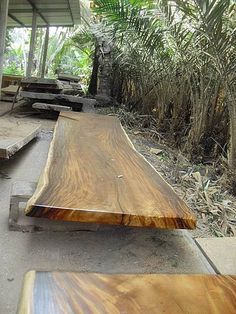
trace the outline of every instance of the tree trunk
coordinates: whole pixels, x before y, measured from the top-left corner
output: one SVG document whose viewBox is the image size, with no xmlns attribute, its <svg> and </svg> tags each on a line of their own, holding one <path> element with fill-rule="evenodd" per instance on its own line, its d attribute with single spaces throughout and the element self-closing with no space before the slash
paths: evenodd
<svg viewBox="0 0 236 314">
<path fill-rule="evenodd" d="M 233 193 L 236 195 L 236 106 L 235 102 L 231 101 L 230 101 L 228 106 L 229 116 L 229 129 L 230 137 L 229 141 L 228 158 L 228 163 L 230 171 L 230 178 L 232 186 Z"/>
<path fill-rule="evenodd" d="M 97 43 L 96 42 L 94 57 L 93 64 L 93 68 L 91 77 L 88 89 L 88 94 L 93 95 L 93 96 L 97 94 L 98 77 L 99 65 L 99 47 Z"/>
<path fill-rule="evenodd" d="M 111 50 L 111 46 L 107 40 L 103 38 L 97 40 L 99 40 L 99 62 L 98 83 L 98 95 L 109 98 L 111 95 L 111 75 L 112 71 Z"/>
<path fill-rule="evenodd" d="M 37 58 L 39 62 L 38 65 L 37 76 L 40 77 L 41 75 L 42 66 L 43 56 L 44 47 L 43 38 L 43 32 L 41 28 L 39 32 L 39 42 L 40 48 L 38 54 L 38 58 Z"/>
</svg>

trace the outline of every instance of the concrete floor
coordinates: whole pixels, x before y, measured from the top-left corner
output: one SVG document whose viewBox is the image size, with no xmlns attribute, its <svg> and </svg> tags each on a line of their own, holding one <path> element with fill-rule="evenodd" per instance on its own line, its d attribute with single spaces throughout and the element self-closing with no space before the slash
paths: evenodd
<svg viewBox="0 0 236 314">
<path fill-rule="evenodd" d="M 210 273 L 212 269 L 191 238 L 191 233 L 186 231 L 175 231 L 148 229 L 112 227 L 103 227 L 95 232 L 88 232 L 82 231 L 75 233 L 51 232 L 25 233 L 8 231 L 8 216 L 10 191 L 12 183 L 17 180 L 30 181 L 37 181 L 41 171 L 46 161 L 51 135 L 48 131 L 54 126 L 54 121 L 42 120 L 42 126 L 47 131 L 42 132 L 40 138 L 30 143 L 10 160 L 0 162 L 0 246 L 1 250 L 0 259 L 0 314 L 11 314 L 16 312 L 17 304 L 20 294 L 23 276 L 25 272 L 32 269 L 41 270 L 57 270 L 87 272 L 122 273 Z"/>
<path fill-rule="evenodd" d="M 12 103 L 8 102 L 6 102 L 0 101 L 0 116 L 4 115 L 5 113 L 11 109 L 12 105 Z"/>
<path fill-rule="evenodd" d="M 0 101 L 0 117 L 10 111 L 12 107 L 12 102 L 10 102 Z M 20 106 L 23 102 L 24 101 L 20 101 L 20 102 L 15 103 L 14 108 L 16 108 Z"/>
</svg>

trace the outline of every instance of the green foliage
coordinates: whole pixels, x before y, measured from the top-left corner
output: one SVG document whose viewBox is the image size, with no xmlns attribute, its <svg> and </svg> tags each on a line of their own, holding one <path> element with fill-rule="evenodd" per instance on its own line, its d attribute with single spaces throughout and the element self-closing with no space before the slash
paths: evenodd
<svg viewBox="0 0 236 314">
<path fill-rule="evenodd" d="M 23 70 L 19 68 L 18 63 L 14 62 L 12 63 L 8 66 L 4 67 L 4 74 L 15 75 L 22 75 L 22 76 L 24 75 L 24 71 Z"/>
<path fill-rule="evenodd" d="M 94 41 L 92 33 L 83 27 L 71 28 L 59 28 L 50 30 L 50 36 L 46 64 L 46 77 L 56 77 L 56 73 L 58 70 L 69 74 L 80 75 L 83 79 L 83 83 L 87 85 L 91 72 L 91 67 L 94 48 Z M 24 75 L 25 73 L 27 62 L 27 54 L 29 47 L 29 36 L 30 34 L 28 30 L 23 32 L 17 28 L 12 30 L 8 30 L 7 43 L 5 54 L 4 73 L 9 74 L 15 74 Z M 34 62 L 35 66 L 32 74 L 36 76 L 40 74 L 42 62 L 43 52 L 45 33 L 45 29 L 37 29 L 36 40 L 36 44 Z"/>
<path fill-rule="evenodd" d="M 29 37 L 29 32 L 24 30 L 25 31 L 18 29 L 9 29 L 7 30 L 7 34 L 6 47 L 4 57 L 4 66 L 3 70 L 5 74 L 9 74 L 24 75 L 26 66 L 26 58 L 27 58 L 25 50 L 26 42 L 28 41 Z"/>
<path fill-rule="evenodd" d="M 236 90 L 235 86 L 236 74 L 236 51 L 235 47 L 236 37 L 235 25 L 236 27 L 235 2 L 228 0 L 175 0 L 171 1 L 167 0 L 148 1 L 142 0 L 95 0 L 95 12 L 101 16 L 107 32 L 114 42 L 114 66 L 116 74 L 114 78 L 113 94 L 121 101 L 138 110 L 155 114 L 161 130 L 169 133 L 176 144 L 193 156 L 197 154 L 212 156 L 222 151 L 219 147 L 225 147 L 228 141 L 228 133 L 225 127 L 228 123 L 228 111 L 232 106 L 232 98 L 236 99 Z"/>
<path fill-rule="evenodd" d="M 87 29 L 83 27 L 79 27 L 69 38 L 64 41 L 62 46 L 60 50 L 55 54 L 54 59 L 53 66 L 52 68 L 54 72 L 58 70 L 65 73 L 81 76 L 82 82 L 87 86 L 91 75 L 92 67 L 92 63 L 94 48 L 94 39 L 92 33 Z"/>
</svg>

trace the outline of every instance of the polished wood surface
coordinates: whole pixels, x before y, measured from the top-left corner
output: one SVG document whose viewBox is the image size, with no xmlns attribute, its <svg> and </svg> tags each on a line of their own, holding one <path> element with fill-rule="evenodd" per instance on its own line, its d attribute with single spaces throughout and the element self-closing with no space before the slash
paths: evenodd
<svg viewBox="0 0 236 314">
<path fill-rule="evenodd" d="M 191 314 L 224 314 L 236 314 L 236 276 L 206 275 L 113 275 L 78 273 L 48 272 L 38 272 L 32 271 L 26 274 L 21 299 L 19 305 L 18 314 L 60 314 L 65 313 L 76 314 L 89 313 L 100 314 L 104 313 L 111 314 L 125 313 L 126 314 L 144 313 Z"/>
<path fill-rule="evenodd" d="M 117 118 L 113 117 L 87 113 L 71 113 L 61 113 L 55 128 L 53 140 L 51 144 L 46 166 L 38 184 L 36 191 L 28 203 L 26 210 L 27 216 L 43 217 L 55 220 L 75 221 L 91 223 L 166 228 L 186 228 L 193 229 L 196 225 L 195 217 L 184 202 L 177 196 L 171 187 L 167 184 L 150 164 L 136 151 Z"/>
</svg>

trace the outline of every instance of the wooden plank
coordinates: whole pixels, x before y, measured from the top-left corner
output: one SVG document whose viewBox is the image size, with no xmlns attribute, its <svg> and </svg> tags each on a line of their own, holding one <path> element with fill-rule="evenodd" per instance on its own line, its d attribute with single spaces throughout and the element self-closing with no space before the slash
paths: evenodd
<svg viewBox="0 0 236 314">
<path fill-rule="evenodd" d="M 3 102 L 11 102 L 11 104 L 14 100 L 14 96 L 9 96 L 2 94 L 0 96 L 0 100 Z M 17 98 L 15 102 L 18 102 L 20 99 L 21 98 Z"/>
<path fill-rule="evenodd" d="M 60 112 L 63 111 L 70 111 L 73 109 L 70 107 L 66 106 L 56 105 L 44 103 L 37 102 L 32 105 L 32 108 L 37 109 L 43 110 L 56 111 Z"/>
<path fill-rule="evenodd" d="M 231 314 L 236 314 L 236 276 L 204 275 L 158 275 L 154 274 L 150 275 L 124 275 L 80 273 L 64 272 L 39 272 L 31 271 L 26 274 L 21 298 L 18 309 L 18 314 L 22 314 L 45 313 L 49 314 L 62 313 L 91 313 L 112 314 L 127 313 L 134 314 L 146 313 L 203 314 L 211 313 L 218 314 L 226 313 Z"/>
<path fill-rule="evenodd" d="M 37 78 L 35 77 L 29 77 L 22 79 L 21 84 L 23 85 L 32 84 L 49 85 L 54 85 L 55 87 L 56 88 L 58 84 L 58 80 L 54 79 Z"/>
<path fill-rule="evenodd" d="M 10 158 L 10 156 L 14 154 L 33 139 L 34 138 L 36 137 L 40 128 L 40 125 L 31 123 L 20 122 L 16 122 L 12 120 L 9 120 L 1 118 L 0 121 L 0 158 L 6 158 L 6 159 Z"/>
<path fill-rule="evenodd" d="M 22 91 L 36 93 L 40 93 L 47 94 L 45 93 L 56 94 L 60 94 L 63 89 L 63 85 L 60 81 L 53 79 L 49 79 L 39 78 L 29 77 L 31 78 L 26 78 L 21 81 L 21 83 Z"/>
<path fill-rule="evenodd" d="M 10 86 L 1 89 L 1 92 L 7 95 L 11 95 L 15 96 L 15 94 L 16 94 L 18 90 L 18 86 L 16 85 L 8 85 Z"/>
<path fill-rule="evenodd" d="M 25 91 L 21 91 L 20 93 L 21 97 L 26 98 L 32 99 L 47 100 L 54 100 L 57 95 L 57 94 L 44 93 L 32 92 Z"/>
<path fill-rule="evenodd" d="M 27 205 L 26 212 L 27 216 L 43 217 L 55 220 L 75 221 L 134 226 L 166 228 L 196 228 L 196 219 L 185 203 L 181 200 L 150 164 L 136 151 L 128 138 L 119 121 L 116 117 L 87 113 L 62 112 L 56 125 L 53 140 L 51 144 L 46 166 L 42 174 L 35 193 Z"/>
<path fill-rule="evenodd" d="M 61 105 L 66 104 L 71 104 L 71 106 L 75 106 L 80 104 L 83 105 L 95 105 L 97 100 L 88 98 L 63 94 L 39 93 L 35 92 L 21 91 L 20 93 L 21 97 L 36 100 L 54 101 L 53 102 L 53 103 L 57 103 Z M 82 105 L 81 108 L 79 109 L 82 109 Z"/>
<path fill-rule="evenodd" d="M 21 81 L 21 80 L 23 77 L 19 75 L 13 75 L 3 74 L 3 79 L 10 82 L 10 81 L 12 82 L 16 82 L 17 80 L 17 82 Z"/>
<path fill-rule="evenodd" d="M 58 75 L 58 79 L 61 80 L 67 81 L 78 82 L 80 81 L 80 77 L 73 75 L 66 74 L 62 73 L 61 73 L 59 74 Z"/>
<path fill-rule="evenodd" d="M 11 85 L 18 85 L 20 82 L 22 78 L 22 76 L 7 75 L 3 75 L 2 84 L 2 86 L 3 88 L 8 86 Z"/>
<path fill-rule="evenodd" d="M 56 96 L 55 102 L 59 104 L 60 105 L 66 105 L 72 107 L 74 111 L 81 111 L 83 106 L 94 106 L 96 103 L 96 101 L 97 100 L 88 98 L 75 96 L 62 94 Z"/>
</svg>

